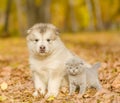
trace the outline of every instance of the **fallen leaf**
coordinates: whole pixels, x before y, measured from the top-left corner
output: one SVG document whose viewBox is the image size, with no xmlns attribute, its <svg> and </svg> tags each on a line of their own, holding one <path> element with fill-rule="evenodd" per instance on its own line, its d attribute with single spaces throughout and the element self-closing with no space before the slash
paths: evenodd
<svg viewBox="0 0 120 103">
<path fill-rule="evenodd" d="M 67 87 L 62 87 L 61 90 L 62 93 L 65 94 L 67 93 L 68 89 Z"/>
<path fill-rule="evenodd" d="M 4 96 L 0 96 L 0 102 L 2 102 L 6 100 L 7 98 Z"/>
<path fill-rule="evenodd" d="M 120 88 L 120 73 L 115 79 L 112 84 L 112 86 L 116 88 Z"/>
<path fill-rule="evenodd" d="M 54 96 L 50 96 L 47 100 L 49 102 L 54 100 L 56 98 Z"/>
<path fill-rule="evenodd" d="M 0 85 L 1 89 L 2 90 L 6 90 L 8 88 L 8 84 L 5 82 L 4 82 Z"/>
</svg>

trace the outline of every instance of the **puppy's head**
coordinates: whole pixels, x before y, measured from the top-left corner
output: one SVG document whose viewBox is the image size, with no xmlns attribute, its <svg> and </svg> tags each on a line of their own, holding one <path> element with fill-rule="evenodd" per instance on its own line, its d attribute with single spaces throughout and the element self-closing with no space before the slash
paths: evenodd
<svg viewBox="0 0 120 103">
<path fill-rule="evenodd" d="M 67 73 L 70 75 L 74 75 L 74 76 L 79 74 L 83 72 L 84 68 L 84 65 L 82 61 L 78 58 L 75 57 L 70 59 L 66 62 L 65 66 L 66 64 Z"/>
<path fill-rule="evenodd" d="M 59 31 L 55 26 L 51 24 L 47 24 L 39 23 L 40 24 L 36 24 L 27 31 L 28 34 L 27 39 L 28 43 L 28 47 L 31 53 L 38 55 L 44 56 L 49 54 L 53 51 L 55 46 L 55 42 L 58 36 L 59 32 Z"/>
</svg>

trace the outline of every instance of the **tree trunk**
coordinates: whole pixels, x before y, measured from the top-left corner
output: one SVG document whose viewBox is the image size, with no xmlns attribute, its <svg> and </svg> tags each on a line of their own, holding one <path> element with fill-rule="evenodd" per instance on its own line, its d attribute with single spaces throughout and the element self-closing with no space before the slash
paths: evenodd
<svg viewBox="0 0 120 103">
<path fill-rule="evenodd" d="M 74 32 L 78 31 L 78 24 L 77 23 L 75 14 L 74 9 L 74 1 L 73 0 L 69 0 L 70 12 L 70 16 L 71 26 L 71 30 Z"/>
<path fill-rule="evenodd" d="M 101 30 L 105 27 L 103 27 L 103 23 L 101 14 L 101 10 L 99 0 L 94 0 L 95 10 L 96 15 L 97 27 L 100 31 Z"/>
<path fill-rule="evenodd" d="M 35 5 L 35 1 L 33 0 L 27 0 L 27 8 L 28 22 L 29 26 L 31 26 L 36 23 L 42 22 L 46 23 L 44 22 L 50 22 L 50 8 L 51 0 L 44 0 L 40 1 L 43 2 L 38 6 L 39 5 Z"/>
<path fill-rule="evenodd" d="M 23 22 L 23 16 L 22 15 L 23 11 L 22 13 L 23 8 L 22 7 L 21 0 L 15 0 L 17 9 L 18 22 L 19 26 L 19 31 L 22 36 L 25 36 L 24 30 L 25 32 L 25 30 Z"/>
<path fill-rule="evenodd" d="M 69 5 L 67 1 L 66 6 L 65 16 L 64 25 L 64 29 L 63 27 L 64 31 L 68 31 L 69 29 L 69 14 L 70 16 L 69 9 Z"/>
<path fill-rule="evenodd" d="M 65 22 L 64 27 L 65 31 L 70 31 L 74 32 L 78 31 L 78 25 L 76 19 L 75 12 L 74 11 L 74 7 L 72 6 L 74 6 L 73 2 L 75 1 L 72 0 L 68 0 L 68 3 L 66 4 L 67 8 L 66 7 L 67 10 L 66 11 Z"/>
<path fill-rule="evenodd" d="M 27 14 L 28 26 L 29 27 L 33 26 L 34 23 L 36 23 L 36 19 L 39 19 L 35 17 L 36 15 L 35 8 L 35 4 L 34 0 L 26 0 L 27 7 L 26 14 Z"/>
<path fill-rule="evenodd" d="M 51 7 L 50 3 L 51 5 L 51 0 L 45 0 L 46 2 L 44 7 L 45 13 L 45 20 L 46 22 L 50 22 L 51 15 L 50 10 L 50 5 Z"/>
<path fill-rule="evenodd" d="M 9 36 L 9 19 L 10 13 L 12 2 L 12 0 L 7 0 L 6 10 L 5 17 L 5 21 L 2 35 L 0 36 L 7 37 Z"/>
<path fill-rule="evenodd" d="M 90 0 L 85 0 L 87 8 L 88 8 L 89 17 L 90 17 L 88 29 L 91 31 L 95 30 L 94 22 L 93 9 L 92 4 Z"/>
</svg>

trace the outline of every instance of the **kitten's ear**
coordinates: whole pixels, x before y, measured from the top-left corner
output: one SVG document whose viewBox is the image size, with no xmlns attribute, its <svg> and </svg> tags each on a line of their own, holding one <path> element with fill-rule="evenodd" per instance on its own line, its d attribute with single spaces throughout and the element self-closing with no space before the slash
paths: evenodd
<svg viewBox="0 0 120 103">
<path fill-rule="evenodd" d="M 67 66 L 68 64 L 66 61 L 65 65 Z"/>
<path fill-rule="evenodd" d="M 84 65 L 84 63 L 83 62 L 79 62 L 79 65 Z"/>
<path fill-rule="evenodd" d="M 64 63 L 66 67 L 67 66 L 70 64 L 67 62 Z"/>
</svg>

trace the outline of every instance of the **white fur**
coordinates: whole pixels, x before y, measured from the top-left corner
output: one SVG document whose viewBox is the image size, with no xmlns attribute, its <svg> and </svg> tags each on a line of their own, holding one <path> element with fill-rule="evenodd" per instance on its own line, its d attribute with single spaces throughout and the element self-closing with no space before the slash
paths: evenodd
<svg viewBox="0 0 120 103">
<path fill-rule="evenodd" d="M 59 87 L 60 89 L 61 82 L 66 74 L 64 65 L 65 61 L 73 56 L 73 55 L 64 45 L 60 39 L 59 36 L 54 33 L 51 27 L 51 30 L 48 30 L 42 34 L 34 28 L 33 27 L 32 31 L 29 31 L 29 35 L 27 37 L 29 51 L 30 55 L 29 60 L 30 66 L 32 73 L 34 83 L 35 91 L 33 94 L 34 96 L 38 96 L 38 92 L 39 90 L 40 94 L 45 95 L 46 91 L 47 91 L 46 97 L 53 96 L 57 96 L 59 92 Z M 46 47 L 45 53 L 41 53 L 39 52 L 39 48 L 42 44 L 43 45 Z M 49 38 L 51 41 L 49 43 L 45 40 Z M 35 39 L 39 39 L 40 40 L 36 42 Z M 48 26 L 50 26 L 49 24 Z"/>
</svg>

